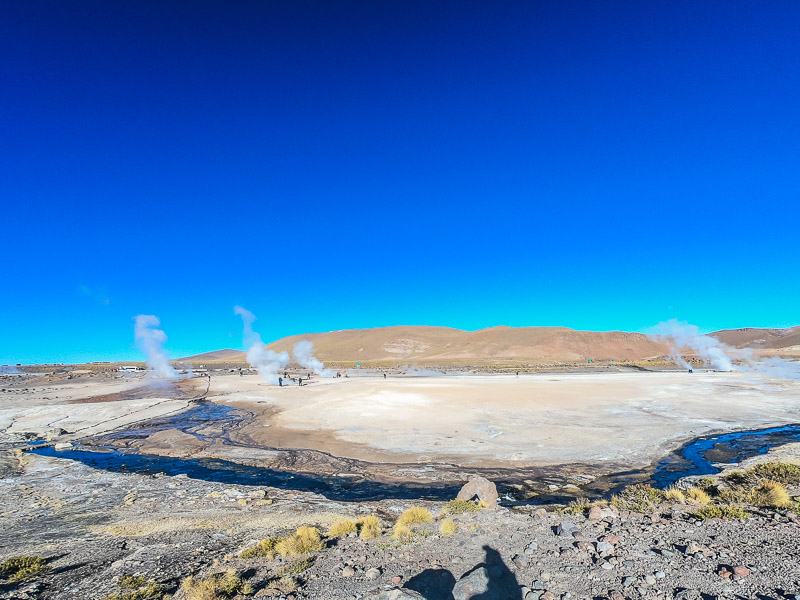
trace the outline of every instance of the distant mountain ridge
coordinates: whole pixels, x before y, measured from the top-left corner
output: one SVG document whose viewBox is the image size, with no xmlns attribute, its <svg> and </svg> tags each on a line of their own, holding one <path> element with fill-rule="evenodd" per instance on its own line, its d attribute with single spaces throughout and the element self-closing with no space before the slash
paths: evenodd
<svg viewBox="0 0 800 600">
<path fill-rule="evenodd" d="M 315 355 L 324 362 L 365 362 L 376 361 L 415 362 L 459 362 L 473 360 L 527 360 L 533 362 L 569 362 L 589 360 L 643 360 L 667 355 L 669 347 L 640 333 L 616 331 L 604 332 L 579 331 L 563 327 L 515 327 L 499 326 L 473 331 L 433 326 L 392 326 L 366 329 L 354 329 L 289 336 L 268 344 L 267 349 L 291 352 L 297 341 L 306 340 L 313 342 Z M 761 329 L 749 328 L 719 331 L 711 334 L 728 345 L 776 350 L 800 345 L 800 326 L 786 329 Z M 245 362 L 245 351 L 226 349 L 183 358 L 184 361 L 216 361 Z"/>
</svg>

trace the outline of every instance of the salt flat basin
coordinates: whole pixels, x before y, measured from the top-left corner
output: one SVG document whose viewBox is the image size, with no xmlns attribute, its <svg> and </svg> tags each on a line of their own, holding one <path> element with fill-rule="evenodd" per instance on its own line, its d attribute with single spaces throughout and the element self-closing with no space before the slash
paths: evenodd
<svg viewBox="0 0 800 600">
<path fill-rule="evenodd" d="M 257 418 L 231 437 L 242 435 L 262 445 L 292 448 L 312 448 L 344 457 L 385 462 L 445 461 L 486 466 L 530 466 L 572 463 L 619 463 L 635 466 L 646 465 L 686 440 L 712 432 L 759 428 L 797 422 L 800 405 L 800 381 L 766 380 L 742 373 L 671 373 L 544 374 L 515 376 L 481 376 L 358 378 L 328 380 L 304 387 L 278 388 L 261 384 L 255 377 L 225 378 L 214 383 L 209 399 L 253 411 Z"/>
</svg>

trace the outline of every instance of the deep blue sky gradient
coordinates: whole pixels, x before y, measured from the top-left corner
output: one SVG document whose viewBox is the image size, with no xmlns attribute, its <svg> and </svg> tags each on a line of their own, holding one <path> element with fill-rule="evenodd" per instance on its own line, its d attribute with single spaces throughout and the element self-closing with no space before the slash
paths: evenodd
<svg viewBox="0 0 800 600">
<path fill-rule="evenodd" d="M 256 326 L 266 341 L 302 332 L 399 324 L 429 324 L 474 329 L 500 324 L 638 330 L 675 316 L 708 330 L 744 326 L 784 326 L 800 324 L 799 229 L 800 176 L 800 3 L 788 1 L 478 2 L 46 2 L 5 2 L 0 19 L 0 180 L 3 266 L 0 291 L 0 363 L 138 358 L 133 342 L 132 316 L 146 312 L 160 316 L 173 357 L 241 344 L 241 324 L 231 308 L 239 303 L 259 316 Z"/>
</svg>

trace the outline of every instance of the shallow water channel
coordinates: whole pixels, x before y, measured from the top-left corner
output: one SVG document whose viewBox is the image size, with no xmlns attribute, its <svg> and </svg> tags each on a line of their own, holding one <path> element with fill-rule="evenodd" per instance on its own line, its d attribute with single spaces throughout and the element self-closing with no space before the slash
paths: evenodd
<svg viewBox="0 0 800 600">
<path fill-rule="evenodd" d="M 358 478 L 321 475 L 245 465 L 225 460 L 208 458 L 196 459 L 166 457 L 139 453 L 133 450 L 120 450 L 109 447 L 114 440 L 141 439 L 161 430 L 177 429 L 204 439 L 217 438 L 228 444 L 227 432 L 249 416 L 248 412 L 202 400 L 183 413 L 146 422 L 125 430 L 106 435 L 79 449 L 57 451 L 50 447 L 31 449 L 33 453 L 78 461 L 92 467 L 111 471 L 149 474 L 162 473 L 172 476 L 182 474 L 192 478 L 232 485 L 262 485 L 287 490 L 315 492 L 335 501 L 362 501 L 386 499 L 415 499 L 442 500 L 455 498 L 461 483 L 384 482 Z M 511 486 L 519 483 L 521 472 L 525 474 L 525 479 L 535 479 L 543 473 L 533 468 L 528 474 L 516 469 L 512 478 L 495 477 L 499 491 L 507 496 L 504 504 L 515 505 L 562 501 L 581 495 L 591 499 L 606 496 L 631 483 L 649 483 L 662 489 L 686 476 L 718 473 L 714 463 L 735 463 L 786 443 L 800 441 L 800 423 L 785 426 L 704 436 L 696 438 L 646 468 L 623 471 L 601 476 L 567 496 L 557 491 L 522 500 Z"/>
</svg>

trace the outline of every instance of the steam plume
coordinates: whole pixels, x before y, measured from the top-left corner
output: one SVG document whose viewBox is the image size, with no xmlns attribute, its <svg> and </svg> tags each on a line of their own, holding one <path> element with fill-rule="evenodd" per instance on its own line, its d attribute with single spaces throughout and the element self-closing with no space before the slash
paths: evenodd
<svg viewBox="0 0 800 600">
<path fill-rule="evenodd" d="M 297 343 L 294 347 L 293 353 L 296 360 L 303 368 L 312 370 L 316 374 L 323 377 L 332 377 L 334 372 L 330 369 L 325 369 L 324 364 L 313 355 L 313 343 L 306 340 Z"/>
<path fill-rule="evenodd" d="M 689 369 L 691 365 L 682 357 L 681 348 L 689 348 L 701 357 L 706 365 L 710 364 L 715 369 L 723 371 L 733 370 L 733 364 L 726 351 L 731 349 L 717 339 L 699 332 L 699 327 L 673 319 L 660 323 L 654 327 L 650 336 L 658 341 L 670 343 L 670 357 L 683 367 Z"/>
<path fill-rule="evenodd" d="M 162 348 L 167 339 L 165 332 L 157 328 L 160 324 L 160 320 L 154 315 L 136 315 L 135 320 L 135 326 L 134 331 L 136 344 L 145 355 L 148 368 L 158 377 L 170 380 L 178 379 L 178 373 L 169 363 L 168 353 Z"/>
<path fill-rule="evenodd" d="M 702 358 L 705 364 L 722 371 L 735 371 L 753 372 L 766 377 L 789 379 L 800 379 L 800 363 L 788 361 L 777 357 L 759 358 L 751 348 L 735 348 L 725 344 L 713 337 L 699 332 L 698 327 L 672 318 L 655 326 L 648 335 L 652 339 L 670 344 L 670 357 L 677 363 L 687 369 L 692 367 L 681 354 L 681 349 L 689 348 Z"/>
<path fill-rule="evenodd" d="M 271 350 L 267 350 L 259 334 L 253 330 L 252 325 L 256 318 L 254 314 L 240 306 L 234 306 L 234 312 L 242 318 L 244 327 L 243 338 L 244 347 L 248 348 L 247 353 L 247 360 L 250 365 L 258 370 L 259 375 L 268 383 L 278 385 L 278 372 L 289 364 L 289 356 L 286 351 L 277 353 Z"/>
</svg>

